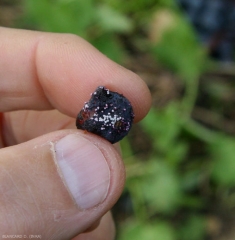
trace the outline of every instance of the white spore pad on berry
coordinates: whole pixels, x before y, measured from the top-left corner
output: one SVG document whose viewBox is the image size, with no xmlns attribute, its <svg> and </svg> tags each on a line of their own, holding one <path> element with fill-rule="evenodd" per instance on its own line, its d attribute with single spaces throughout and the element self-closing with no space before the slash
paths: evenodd
<svg viewBox="0 0 235 240">
<path fill-rule="evenodd" d="M 78 115 L 76 121 L 76 125 L 78 129 L 83 129 L 89 132 L 91 132 L 104 138 L 110 142 L 115 143 L 119 141 L 127 135 L 131 128 L 134 117 L 133 109 L 129 100 L 122 95 L 116 92 L 111 91 L 102 86 L 100 86 L 92 93 L 90 101 L 86 102 L 83 108 Z"/>
</svg>

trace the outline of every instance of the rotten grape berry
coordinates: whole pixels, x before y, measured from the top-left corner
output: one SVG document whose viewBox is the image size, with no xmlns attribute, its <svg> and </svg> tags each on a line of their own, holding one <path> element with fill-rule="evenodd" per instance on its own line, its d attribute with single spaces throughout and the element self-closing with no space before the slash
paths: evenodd
<svg viewBox="0 0 235 240">
<path fill-rule="evenodd" d="M 76 121 L 76 125 L 78 129 L 83 129 L 89 132 L 91 132 L 104 138 L 110 142 L 115 143 L 119 141 L 128 134 L 133 122 L 134 116 L 133 110 L 131 105 L 129 101 L 122 95 L 116 92 L 111 91 L 100 85 L 91 96 L 90 102 L 86 102 L 83 108 L 78 115 Z"/>
</svg>

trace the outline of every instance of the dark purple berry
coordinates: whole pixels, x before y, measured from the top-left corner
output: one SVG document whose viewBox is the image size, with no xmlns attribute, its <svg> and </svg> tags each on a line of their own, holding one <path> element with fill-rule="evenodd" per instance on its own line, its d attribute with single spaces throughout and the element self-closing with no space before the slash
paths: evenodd
<svg viewBox="0 0 235 240">
<path fill-rule="evenodd" d="M 133 109 L 129 101 L 122 95 L 116 92 L 111 91 L 100 85 L 91 96 L 90 102 L 86 102 L 83 108 L 78 115 L 76 121 L 76 125 L 78 129 L 83 129 L 93 133 L 102 137 L 112 143 L 116 143 L 126 136 L 131 128 L 134 117 Z"/>
</svg>

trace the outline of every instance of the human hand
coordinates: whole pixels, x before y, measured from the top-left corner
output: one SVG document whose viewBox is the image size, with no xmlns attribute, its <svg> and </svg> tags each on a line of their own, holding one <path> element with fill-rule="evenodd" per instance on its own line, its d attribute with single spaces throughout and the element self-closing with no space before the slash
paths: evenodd
<svg viewBox="0 0 235 240">
<path fill-rule="evenodd" d="M 129 99 L 133 106 L 136 122 L 142 119 L 148 112 L 151 100 L 149 91 L 141 79 L 133 73 L 111 61 L 88 43 L 77 36 L 65 34 L 57 34 L 0 28 L 0 113 L 0 175 L 0 238 L 4 235 L 40 235 L 42 239 L 69 239 L 78 236 L 74 239 L 114 239 L 114 228 L 109 211 L 122 193 L 125 178 L 124 167 L 120 156 L 113 145 L 98 136 L 78 130 L 74 128 L 76 116 L 97 86 L 103 85 L 113 91 L 121 93 Z"/>
</svg>

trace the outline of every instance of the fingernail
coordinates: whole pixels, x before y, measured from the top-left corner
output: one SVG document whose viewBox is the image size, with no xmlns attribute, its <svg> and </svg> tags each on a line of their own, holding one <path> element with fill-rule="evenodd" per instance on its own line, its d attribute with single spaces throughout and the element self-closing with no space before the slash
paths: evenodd
<svg viewBox="0 0 235 240">
<path fill-rule="evenodd" d="M 91 208 L 97 205 L 103 201 L 106 197 L 108 192 L 110 181 L 110 170 L 108 166 L 107 162 L 101 150 L 90 141 L 80 135 L 76 134 L 72 134 L 66 136 L 58 141 L 55 145 L 56 157 L 59 166 L 65 182 L 70 192 L 80 208 L 85 209 Z"/>
</svg>

